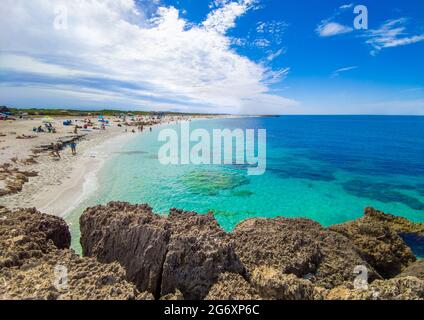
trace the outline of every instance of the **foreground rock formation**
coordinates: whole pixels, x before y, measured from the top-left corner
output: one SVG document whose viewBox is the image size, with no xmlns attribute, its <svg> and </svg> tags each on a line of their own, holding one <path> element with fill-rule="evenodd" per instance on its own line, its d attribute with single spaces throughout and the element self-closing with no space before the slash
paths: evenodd
<svg viewBox="0 0 424 320">
<path fill-rule="evenodd" d="M 67 225 L 62 219 L 52 216 L 42 214 L 33 209 L 12 212 L 3 208 L 0 211 L 0 299 L 45 299 L 76 300 L 95 299 L 102 300 L 119 299 L 148 299 L 153 297 L 148 294 L 139 294 L 134 285 L 126 281 L 124 269 L 116 262 L 108 265 L 99 263 L 96 259 L 88 258 L 81 258 L 69 249 L 71 238 Z"/>
<path fill-rule="evenodd" d="M 152 209 L 146 205 L 139 206 L 116 202 L 87 209 L 81 217 L 81 242 L 84 254 L 95 257 L 102 262 L 118 261 L 127 270 L 127 279 L 136 284 L 139 290 L 151 292 L 157 299 L 164 296 L 182 296 L 186 299 L 280 299 L 288 300 L 339 299 L 365 298 L 370 299 L 420 299 L 422 295 L 422 281 L 416 277 L 401 276 L 395 279 L 383 280 L 397 276 L 416 260 L 411 251 L 389 225 L 370 219 L 367 214 L 363 219 L 325 229 L 317 223 L 307 219 L 252 219 L 242 222 L 230 233 L 225 233 L 218 225 L 212 214 L 202 215 L 172 209 L 168 217 L 153 214 Z M 353 284 L 356 277 L 353 270 L 358 266 L 366 269 L 370 285 L 368 290 L 356 289 Z M 411 284 L 411 292 L 407 292 L 407 284 Z"/>
<path fill-rule="evenodd" d="M 0 207 L 0 299 L 154 299 L 171 300 L 194 299 L 227 300 L 352 300 L 359 299 L 376 300 L 380 299 L 401 300 L 424 299 L 424 260 L 417 260 L 397 232 L 421 232 L 421 226 L 368 208 L 364 217 L 358 220 L 326 228 L 308 219 L 252 219 L 242 222 L 229 234 L 222 230 L 212 214 L 202 215 L 173 209 L 168 216 L 155 215 L 149 206 L 115 202 L 107 205 L 86 209 L 80 220 L 83 257 L 76 255 L 69 247 L 71 238 L 67 225 L 62 219 L 40 213 L 33 209 L 10 211 Z M 368 281 L 359 281 L 354 271 L 358 266 L 361 271 L 367 270 Z"/>
<path fill-rule="evenodd" d="M 203 299 L 207 294 L 209 289 L 222 272 L 231 272 L 243 274 L 244 269 L 235 252 L 233 244 L 228 236 L 220 227 L 212 215 L 199 215 L 189 212 L 171 210 L 169 217 L 165 217 L 153 214 L 152 209 L 146 205 L 135 206 L 124 203 L 112 203 L 105 207 L 99 206 L 87 210 L 80 219 L 81 235 L 81 243 L 84 255 L 97 257 L 101 262 L 107 262 L 118 261 L 126 268 L 128 279 L 136 284 L 139 290 L 152 292 L 157 297 L 174 293 L 178 288 L 186 299 Z"/>
<path fill-rule="evenodd" d="M 358 247 L 363 258 L 384 278 L 391 278 L 402 272 L 405 268 L 416 260 L 414 255 L 409 247 L 404 242 L 397 232 L 386 223 L 382 223 L 366 213 L 366 215 L 361 219 L 330 227 L 329 229 L 337 232 L 343 235 L 352 241 L 354 245 Z M 370 212 L 368 208 L 367 212 Z"/>
</svg>

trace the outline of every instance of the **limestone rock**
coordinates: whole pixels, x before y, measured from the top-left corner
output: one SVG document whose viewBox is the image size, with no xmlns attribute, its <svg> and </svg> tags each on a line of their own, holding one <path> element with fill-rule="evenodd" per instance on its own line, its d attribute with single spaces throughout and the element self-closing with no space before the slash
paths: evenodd
<svg viewBox="0 0 424 320">
<path fill-rule="evenodd" d="M 365 218 L 369 220 L 377 221 L 384 224 L 388 226 L 393 230 L 398 233 L 411 233 L 419 235 L 424 237 L 424 223 L 414 223 L 405 218 L 384 213 L 380 211 L 374 209 L 374 208 L 369 207 L 365 209 Z"/>
<path fill-rule="evenodd" d="M 232 273 L 224 273 L 219 276 L 217 281 L 210 289 L 208 294 L 205 299 L 208 300 L 260 300 L 262 299 L 257 292 L 241 275 Z"/>
<path fill-rule="evenodd" d="M 236 251 L 242 262 L 247 268 L 249 275 L 253 273 L 254 269 L 260 266 L 269 267 L 286 274 L 293 274 L 299 278 L 308 278 L 313 283 L 319 286 L 330 288 L 354 279 L 353 273 L 355 266 L 364 265 L 368 268 L 371 279 L 381 278 L 361 257 L 350 240 L 338 233 L 325 229 L 319 224 L 307 219 L 296 219 L 276 218 L 274 219 L 250 219 L 239 224 L 232 233 L 236 246 Z"/>
<path fill-rule="evenodd" d="M 148 291 L 154 294 L 156 298 L 174 293 L 176 289 L 180 290 L 186 299 L 203 299 L 222 272 L 242 273 L 244 269 L 236 254 L 231 241 L 227 234 L 221 229 L 212 214 L 200 215 L 194 213 L 175 210 L 171 210 L 169 217 L 165 217 L 153 214 L 151 208 L 146 205 L 142 206 L 134 206 L 124 203 L 111 203 L 106 207 L 99 206 L 86 210 L 80 219 L 81 233 L 81 242 L 84 254 L 97 257 L 102 262 L 118 261 L 124 266 L 127 272 L 128 279 L 136 284 L 141 291 Z"/>
<path fill-rule="evenodd" d="M 340 233 L 352 240 L 354 244 L 358 247 L 364 259 L 381 275 L 385 278 L 391 278 L 402 272 L 408 265 L 416 260 L 416 259 L 410 248 L 406 245 L 400 236 L 386 224 L 374 219 L 370 219 L 366 214 L 364 218 L 331 227 L 329 229 Z"/>
<path fill-rule="evenodd" d="M 60 218 L 40 213 L 34 209 L 23 209 L 13 212 L 0 207 L 0 299 L 43 299 L 54 300 L 58 299 L 71 300 L 87 299 L 92 300 L 99 299 L 103 300 L 144 298 L 146 295 L 139 295 L 134 285 L 126 282 L 124 269 L 117 263 L 107 265 L 101 264 L 94 259 L 80 257 L 68 249 L 70 244 L 70 235 L 67 224 Z"/>
<path fill-rule="evenodd" d="M 420 259 L 413 263 L 404 270 L 403 271 L 402 273 L 397 276 L 399 277 L 404 277 L 411 276 L 424 280 L 424 259 Z"/>
<path fill-rule="evenodd" d="M 259 267 L 253 271 L 251 279 L 251 285 L 259 292 L 260 296 L 266 299 L 277 300 L 314 300 L 316 295 L 313 284 L 309 280 L 301 279 L 292 274 L 284 274 L 275 269 L 268 267 Z"/>
<path fill-rule="evenodd" d="M 369 285 L 367 289 L 355 289 L 351 283 L 347 283 L 328 291 L 325 298 L 328 300 L 424 300 L 424 281 L 414 277 L 404 277 L 402 278 L 396 278 L 388 280 L 378 280 Z"/>
</svg>

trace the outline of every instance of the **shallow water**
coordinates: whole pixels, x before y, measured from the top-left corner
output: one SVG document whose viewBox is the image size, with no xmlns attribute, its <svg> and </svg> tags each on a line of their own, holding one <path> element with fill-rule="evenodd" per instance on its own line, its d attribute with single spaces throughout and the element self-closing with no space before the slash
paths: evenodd
<svg viewBox="0 0 424 320">
<path fill-rule="evenodd" d="M 152 133 L 146 132 L 120 147 L 104 165 L 98 178 L 99 188 L 67 218 L 72 225 L 74 248 L 79 248 L 78 218 L 87 206 L 119 200 L 134 203 L 149 203 L 157 213 L 165 213 L 174 207 L 203 213 L 212 210 L 223 228 L 229 231 L 244 219 L 255 217 L 306 217 L 316 220 L 326 226 L 361 217 L 366 206 L 373 206 L 385 212 L 403 216 L 413 221 L 424 221 L 424 117 L 334 116 L 289 116 L 274 118 L 248 118 L 192 121 L 190 129 L 203 128 L 209 130 L 222 128 L 267 129 L 267 172 L 261 176 L 247 176 L 246 166 L 202 166 L 186 165 L 162 166 L 158 160 L 158 150 L 162 144 L 156 140 L 160 128 L 155 128 Z M 178 129 L 177 125 L 170 126 Z"/>
</svg>

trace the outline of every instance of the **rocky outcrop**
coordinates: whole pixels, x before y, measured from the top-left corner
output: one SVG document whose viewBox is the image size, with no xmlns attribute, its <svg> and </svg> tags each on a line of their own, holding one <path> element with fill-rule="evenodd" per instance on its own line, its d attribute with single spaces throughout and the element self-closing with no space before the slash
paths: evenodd
<svg viewBox="0 0 424 320">
<path fill-rule="evenodd" d="M 369 207 L 365 209 L 365 217 L 368 221 L 372 221 L 380 223 L 385 225 L 389 227 L 394 231 L 398 233 L 406 233 L 406 234 L 410 233 L 418 235 L 424 237 L 424 223 L 416 223 L 412 222 L 405 218 L 384 213 L 373 208 Z"/>
<path fill-rule="evenodd" d="M 424 259 L 420 259 L 413 263 L 406 268 L 404 269 L 402 273 L 397 276 L 400 278 L 410 276 L 418 278 L 422 280 L 424 280 Z"/>
<path fill-rule="evenodd" d="M 231 241 L 227 234 L 221 229 L 212 215 L 199 215 L 194 213 L 175 210 L 171 210 L 169 217 L 165 217 L 153 214 L 151 208 L 146 205 L 135 206 L 124 203 L 115 202 L 108 205 L 91 208 L 85 211 L 80 220 L 81 232 L 81 243 L 84 255 L 95 256 L 99 261 L 106 262 L 118 261 L 125 267 L 128 279 L 136 284 L 141 291 L 150 291 L 157 298 L 180 290 L 186 299 L 199 299 L 204 298 L 221 273 L 226 272 L 243 273 L 244 269 L 236 254 Z"/>
<path fill-rule="evenodd" d="M 261 297 L 270 300 L 320 300 L 320 294 L 319 289 L 316 290 L 314 285 L 309 280 L 301 279 L 292 274 L 283 274 L 278 270 L 268 267 L 259 267 L 253 271 L 251 279 L 251 284 L 259 293 Z"/>
<path fill-rule="evenodd" d="M 227 300 L 330 300 L 381 299 L 385 300 L 424 299 L 423 260 L 412 263 L 410 252 L 389 224 L 368 217 L 355 221 L 327 228 L 307 219 L 250 219 L 239 224 L 232 233 L 222 231 L 212 214 L 201 215 L 173 209 L 168 216 L 155 215 L 149 206 L 115 202 L 108 205 L 87 209 L 81 217 L 81 242 L 85 257 L 77 256 L 69 247 L 71 239 L 68 227 L 62 219 L 40 213 L 33 209 L 11 211 L 0 207 L 0 299 L 120 299 L 152 299 L 173 300 L 196 299 Z M 359 281 L 353 270 L 358 266 L 368 269 L 369 282 Z M 397 277 L 381 281 L 380 273 L 387 277 Z"/>
<path fill-rule="evenodd" d="M 236 246 L 236 251 L 242 262 L 246 267 L 250 276 L 258 266 L 265 266 L 277 270 L 281 274 L 293 274 L 299 278 L 306 278 L 316 285 L 329 288 L 339 285 L 346 281 L 354 279 L 353 269 L 360 264 L 368 267 L 370 279 L 380 278 L 376 271 L 363 260 L 350 240 L 340 234 L 324 228 L 319 224 L 307 219 L 296 219 L 276 218 L 274 219 L 250 219 L 239 224 L 231 234 Z"/>
<path fill-rule="evenodd" d="M 60 249 L 69 248 L 71 239 L 67 224 L 62 219 L 52 216 L 39 213 L 35 209 L 19 210 L 14 212 L 4 209 L 0 209 L 0 250 L 1 254 L 0 263 L 0 268 L 9 267 L 19 267 L 26 263 L 26 261 L 35 258 L 40 258 L 45 254 L 55 249 Z"/>
<path fill-rule="evenodd" d="M 30 177 L 34 177 L 38 175 L 38 172 L 26 171 L 22 171 L 14 167 L 10 164 L 4 164 L 0 166 L 0 197 L 6 195 L 17 193 L 22 191 L 24 184 L 28 182 Z"/>
<path fill-rule="evenodd" d="M 241 275 L 232 273 L 222 273 L 219 277 L 217 281 L 210 289 L 208 294 L 205 299 L 208 300 L 261 300 L 263 299 L 258 293 Z"/>
<path fill-rule="evenodd" d="M 378 280 L 369 285 L 367 289 L 355 289 L 352 283 L 347 283 L 326 292 L 325 299 L 330 300 L 424 300 L 424 281 L 414 277 L 404 277 L 402 278 L 397 278 L 383 281 Z"/>
<path fill-rule="evenodd" d="M 94 299 L 104 300 L 115 299 L 143 299 L 154 298 L 146 293 L 140 295 L 134 285 L 125 280 L 125 271 L 118 263 L 102 264 L 91 258 L 81 258 L 69 249 L 71 237 L 66 223 L 60 218 L 39 213 L 35 209 L 21 210 L 12 212 L 3 208 L 0 211 L 0 299 L 61 299 L 65 300 Z"/>
<path fill-rule="evenodd" d="M 333 226 L 328 229 L 338 232 L 351 240 L 360 251 L 363 258 L 381 275 L 385 278 L 391 278 L 397 275 L 410 264 L 416 260 L 416 259 L 410 248 L 406 245 L 400 236 L 392 229 L 390 225 L 373 218 L 374 211 L 367 209 L 364 218 L 338 225 Z M 380 218 L 383 215 L 379 214 Z M 372 212 L 370 216 L 369 212 Z"/>
</svg>

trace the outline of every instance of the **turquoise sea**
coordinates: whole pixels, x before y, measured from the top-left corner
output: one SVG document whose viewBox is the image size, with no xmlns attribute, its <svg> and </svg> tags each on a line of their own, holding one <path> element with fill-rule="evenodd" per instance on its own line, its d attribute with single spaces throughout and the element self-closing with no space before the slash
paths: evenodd
<svg viewBox="0 0 424 320">
<path fill-rule="evenodd" d="M 164 142 L 158 142 L 158 133 L 164 126 L 154 128 L 152 132 L 137 134 L 125 144 L 120 146 L 106 162 L 98 174 L 98 188 L 67 217 L 72 227 L 74 249 L 79 249 L 78 219 L 84 208 L 97 204 L 105 204 L 110 201 L 127 201 L 133 203 L 149 203 L 156 212 L 165 214 L 173 207 L 205 213 L 212 210 L 223 228 L 230 231 L 241 221 L 253 217 L 308 217 L 326 226 L 362 217 L 365 206 L 372 206 L 385 212 L 403 216 L 413 221 L 424 222 L 424 117 L 348 116 L 282 116 L 284 117 L 199 120 L 190 123 L 191 129 L 203 128 L 209 131 L 213 129 L 267 129 L 267 170 L 263 176 L 247 176 L 246 166 L 234 165 L 215 166 L 211 165 L 161 165 L 158 160 L 158 151 Z M 412 243 L 418 256 L 424 255 L 422 243 Z M 178 130 L 179 124 L 167 126 Z"/>
</svg>

